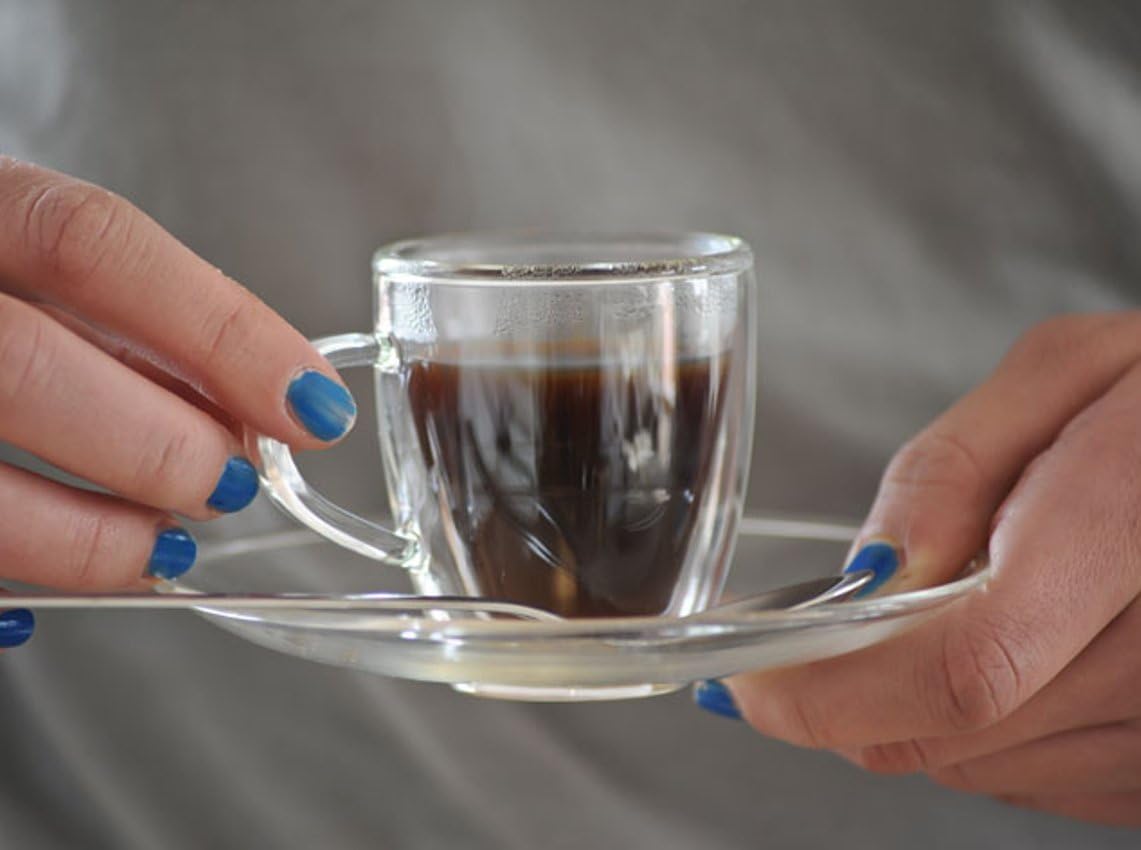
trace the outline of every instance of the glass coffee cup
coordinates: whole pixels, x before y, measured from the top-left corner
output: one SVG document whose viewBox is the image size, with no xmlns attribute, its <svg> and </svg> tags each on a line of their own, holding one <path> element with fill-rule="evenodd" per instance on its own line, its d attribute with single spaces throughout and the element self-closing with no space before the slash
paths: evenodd
<svg viewBox="0 0 1141 850">
<path fill-rule="evenodd" d="M 373 331 L 317 339 L 314 344 L 336 367 L 371 366 L 375 375 L 380 451 L 376 465 L 361 470 L 386 489 L 394 521 L 389 529 L 327 501 L 304 482 L 286 446 L 263 436 L 258 440 L 264 481 L 273 501 L 302 523 L 343 546 L 405 570 L 419 594 L 460 595 L 521 603 L 566 617 L 685 616 L 714 603 L 726 577 L 742 507 L 753 424 L 755 356 L 753 254 L 740 238 L 711 234 L 578 236 L 525 232 L 444 236 L 397 243 L 377 251 L 373 262 L 375 303 Z"/>
</svg>

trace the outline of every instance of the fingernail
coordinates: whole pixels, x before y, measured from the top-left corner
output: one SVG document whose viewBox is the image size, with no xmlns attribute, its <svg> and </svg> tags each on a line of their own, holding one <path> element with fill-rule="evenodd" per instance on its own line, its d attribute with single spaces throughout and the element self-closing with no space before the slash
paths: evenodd
<svg viewBox="0 0 1141 850">
<path fill-rule="evenodd" d="M 193 538 L 185 529 L 174 527 L 162 531 L 157 537 L 147 568 L 148 575 L 163 579 L 173 579 L 185 573 L 194 562 L 197 552 L 197 546 Z"/>
<path fill-rule="evenodd" d="M 854 598 L 865 597 L 876 591 L 898 571 L 900 560 L 899 551 L 895 546 L 886 541 L 879 540 L 870 542 L 861 548 L 842 572 L 848 573 L 867 570 L 873 573 L 873 579 L 852 596 Z"/>
<path fill-rule="evenodd" d="M 207 506 L 214 510 L 225 513 L 235 512 L 247 506 L 254 498 L 258 491 L 258 478 L 256 470 L 250 462 L 242 457 L 235 456 L 228 459 L 213 492 L 207 501 Z"/>
<path fill-rule="evenodd" d="M 293 414 L 302 426 L 314 436 L 325 441 L 335 440 L 346 433 L 355 419 L 357 409 L 351 395 L 345 388 L 317 371 L 310 370 L 303 373 L 293 380 L 287 391 L 287 401 Z"/>
<path fill-rule="evenodd" d="M 694 686 L 693 693 L 695 702 L 700 708 L 723 717 L 740 720 L 743 716 L 735 703 L 731 694 L 724 684 L 716 680 L 705 680 Z"/>
<path fill-rule="evenodd" d="M 27 642 L 33 633 L 35 625 L 35 618 L 33 612 L 27 609 L 12 609 L 0 613 L 0 648 L 11 648 L 19 646 Z"/>
</svg>

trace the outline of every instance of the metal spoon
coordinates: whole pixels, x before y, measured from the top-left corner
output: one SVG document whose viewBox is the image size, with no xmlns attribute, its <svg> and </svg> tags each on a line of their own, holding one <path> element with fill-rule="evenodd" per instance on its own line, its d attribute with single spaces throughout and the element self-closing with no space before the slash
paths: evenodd
<svg viewBox="0 0 1141 850">
<path fill-rule="evenodd" d="M 558 622 L 565 619 L 547 611 L 516 603 L 461 596 L 416 596 L 396 594 L 327 595 L 323 594 L 224 594 L 177 592 L 170 594 L 73 594 L 27 593 L 0 597 L 5 608 L 60 609 L 105 609 L 128 610 L 151 609 L 208 609 L 216 611 L 251 610 L 390 611 L 394 612 L 451 611 L 506 615 L 533 621 Z M 760 593 L 719 605 L 689 616 L 707 618 L 765 610 L 799 610 L 846 598 L 866 585 L 874 577 L 870 571 L 860 571 L 837 577 L 821 578 Z"/>
<path fill-rule="evenodd" d="M 732 615 L 767 610 L 797 611 L 849 598 L 870 583 L 875 576 L 871 570 L 860 570 L 838 576 L 831 576 L 785 586 L 720 604 L 690 616 L 695 617 L 716 617 L 726 614 Z"/>
</svg>

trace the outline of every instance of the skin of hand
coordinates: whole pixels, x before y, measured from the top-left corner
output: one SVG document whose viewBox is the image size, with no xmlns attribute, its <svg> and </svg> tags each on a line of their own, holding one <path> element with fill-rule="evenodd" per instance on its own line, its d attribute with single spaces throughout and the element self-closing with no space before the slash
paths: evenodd
<svg viewBox="0 0 1141 850">
<path fill-rule="evenodd" d="M 333 369 L 298 332 L 246 290 L 194 254 L 138 209 L 106 190 L 27 163 L 0 156 L 0 439 L 104 489 L 103 493 L 73 487 L 0 463 L 0 578 L 71 590 L 104 590 L 145 585 L 184 573 L 195 559 L 195 541 L 176 523 L 175 514 L 202 520 L 243 508 L 257 494 L 257 474 L 242 445 L 243 428 L 265 433 L 303 450 L 326 446 L 351 428 L 356 407 Z M 29 611 L 0 613 L 0 646 L 18 645 L 32 633 Z"/>
<path fill-rule="evenodd" d="M 1038 326 L 1018 341 L 988 380 L 964 397 L 901 449 L 888 466 L 850 562 L 853 567 L 876 561 L 879 572 L 891 574 L 879 594 L 945 582 L 979 551 L 988 550 L 994 573 L 988 585 L 899 637 L 858 652 L 806 665 L 733 677 L 713 710 L 735 708 L 757 731 L 801 746 L 832 750 L 863 768 L 883 774 L 923 772 L 940 784 L 1022 806 L 1109 824 L 1141 827 L 1141 312 L 1057 317 Z"/>
</svg>

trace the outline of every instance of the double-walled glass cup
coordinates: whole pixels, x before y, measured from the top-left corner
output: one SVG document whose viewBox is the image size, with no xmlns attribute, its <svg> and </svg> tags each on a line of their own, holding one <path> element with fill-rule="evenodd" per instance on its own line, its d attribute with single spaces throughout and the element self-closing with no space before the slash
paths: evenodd
<svg viewBox="0 0 1141 850">
<path fill-rule="evenodd" d="M 388 529 L 331 504 L 305 484 L 284 444 L 259 438 L 265 484 L 274 500 L 299 521 L 342 546 L 405 569 L 421 594 L 474 596 L 533 605 L 567 618 L 609 616 L 683 616 L 715 602 L 728 569 L 746 481 L 754 402 L 754 288 L 751 250 L 738 238 L 713 234 L 573 236 L 526 232 L 446 236 L 398 243 L 379 250 L 374 259 L 375 319 L 372 333 L 328 337 L 314 342 L 336 367 L 371 366 L 375 373 L 381 459 L 360 474 L 383 476 L 395 524 Z"/>
</svg>

